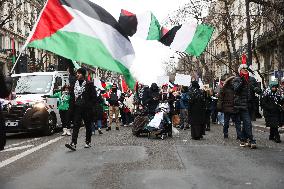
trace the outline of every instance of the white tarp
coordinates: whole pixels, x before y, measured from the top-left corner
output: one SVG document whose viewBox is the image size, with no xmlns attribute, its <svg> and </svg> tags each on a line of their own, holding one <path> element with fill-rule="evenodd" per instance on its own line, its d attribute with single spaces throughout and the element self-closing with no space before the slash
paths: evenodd
<svg viewBox="0 0 284 189">
<path fill-rule="evenodd" d="M 175 77 L 175 82 L 173 83 L 180 85 L 186 86 L 190 86 L 191 84 L 191 77 L 190 75 L 180 74 L 177 73 Z"/>
</svg>

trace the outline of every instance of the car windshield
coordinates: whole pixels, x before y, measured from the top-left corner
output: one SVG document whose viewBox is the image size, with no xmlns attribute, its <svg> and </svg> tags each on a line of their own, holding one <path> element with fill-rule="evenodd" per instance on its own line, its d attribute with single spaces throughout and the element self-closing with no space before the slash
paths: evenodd
<svg viewBox="0 0 284 189">
<path fill-rule="evenodd" d="M 16 92 L 16 94 L 44 94 L 49 92 L 51 88 L 53 76 L 51 75 L 30 75 L 26 76 L 18 76 L 13 78 L 13 82 L 14 90 L 12 90 Z"/>
</svg>

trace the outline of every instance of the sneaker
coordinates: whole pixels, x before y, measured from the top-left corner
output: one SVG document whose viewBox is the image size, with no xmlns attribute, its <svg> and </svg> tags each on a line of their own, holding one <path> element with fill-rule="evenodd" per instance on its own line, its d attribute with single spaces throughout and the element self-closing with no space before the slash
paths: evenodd
<svg viewBox="0 0 284 189">
<path fill-rule="evenodd" d="M 90 148 L 91 147 L 90 143 L 86 143 L 84 147 L 85 148 Z"/>
<path fill-rule="evenodd" d="M 71 136 L 71 132 L 70 129 L 67 129 L 66 131 L 66 135 L 69 136 Z"/>
<path fill-rule="evenodd" d="M 250 146 L 251 149 L 256 149 L 257 148 L 256 143 L 251 143 Z"/>
<path fill-rule="evenodd" d="M 73 143 L 69 143 L 71 144 L 65 144 L 65 148 L 66 147 L 71 150 L 74 151 L 76 151 L 76 145 Z"/>
<path fill-rule="evenodd" d="M 119 127 L 116 127 L 116 130 L 119 130 Z"/>
<path fill-rule="evenodd" d="M 98 130 L 99 135 L 100 134 L 102 134 L 104 133 L 100 130 Z"/>
<path fill-rule="evenodd" d="M 209 131 L 210 131 L 210 128 L 207 128 L 204 130 Z"/>
<path fill-rule="evenodd" d="M 240 145 L 240 147 L 245 147 L 245 142 L 241 142 Z"/>
<path fill-rule="evenodd" d="M 245 147 L 251 147 L 252 144 L 249 142 L 245 142 Z"/>
<path fill-rule="evenodd" d="M 111 129 L 111 127 L 107 127 L 106 131 L 110 131 Z"/>
<path fill-rule="evenodd" d="M 95 132 L 92 132 L 92 135 L 95 135 Z"/>
<path fill-rule="evenodd" d="M 67 129 L 65 128 L 63 128 L 63 132 L 61 136 L 66 136 L 67 134 Z"/>
</svg>

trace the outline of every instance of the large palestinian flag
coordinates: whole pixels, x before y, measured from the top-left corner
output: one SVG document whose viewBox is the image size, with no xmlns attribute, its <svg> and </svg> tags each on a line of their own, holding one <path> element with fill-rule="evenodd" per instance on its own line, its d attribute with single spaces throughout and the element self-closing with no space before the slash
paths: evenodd
<svg viewBox="0 0 284 189">
<path fill-rule="evenodd" d="M 153 13 L 148 11 L 140 14 L 134 14 L 130 12 L 125 10 L 121 10 L 120 16 L 119 19 L 119 23 L 121 27 L 128 36 L 138 37 L 147 40 L 160 40 L 161 36 L 161 30 L 160 32 L 161 27 L 158 21 L 154 15 L 153 14 Z"/>
<path fill-rule="evenodd" d="M 194 23 L 190 23 L 192 24 L 185 24 L 178 26 L 173 27 L 173 28 L 162 37 L 160 41 L 165 45 L 168 46 L 174 50 L 187 53 L 196 56 L 200 56 L 201 53 L 206 49 L 207 45 L 211 38 L 212 34 L 214 30 L 211 26 L 203 24 L 198 25 Z"/>
<path fill-rule="evenodd" d="M 123 74 L 129 86 L 134 88 L 135 82 L 132 78 L 129 70 L 131 63 L 134 58 L 134 50 L 129 39 L 122 31 L 118 23 L 113 16 L 101 7 L 89 0 L 48 0 L 32 33 L 29 39 L 27 46 L 48 50 L 64 57 L 91 65 Z"/>
</svg>

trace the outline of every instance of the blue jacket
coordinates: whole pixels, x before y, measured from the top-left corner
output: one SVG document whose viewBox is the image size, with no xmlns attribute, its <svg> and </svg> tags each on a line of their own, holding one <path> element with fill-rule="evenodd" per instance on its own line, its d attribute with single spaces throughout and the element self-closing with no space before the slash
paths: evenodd
<svg viewBox="0 0 284 189">
<path fill-rule="evenodd" d="M 189 94 L 187 93 L 183 93 L 181 94 L 180 105 L 180 109 L 188 109 L 189 107 Z"/>
</svg>

